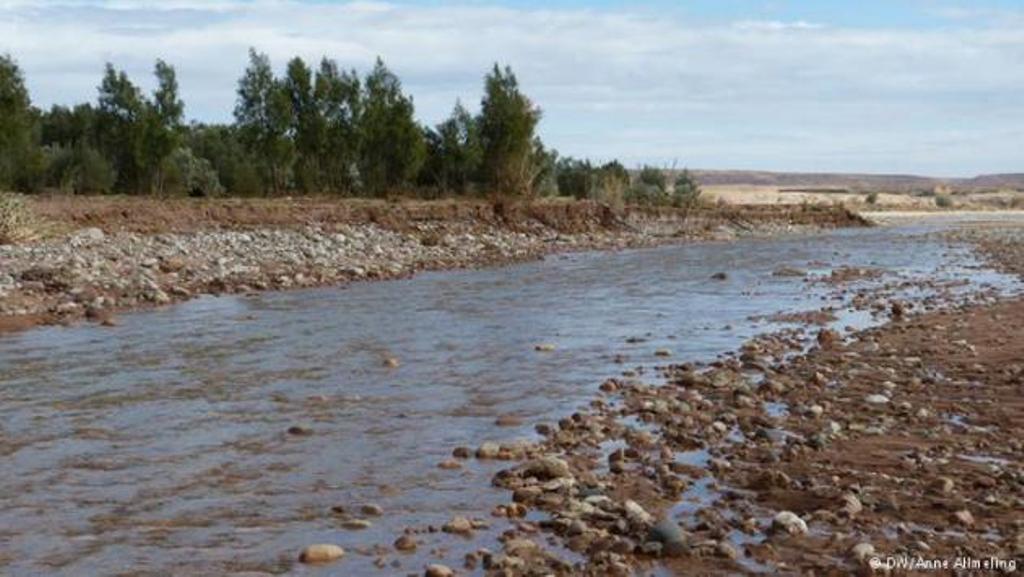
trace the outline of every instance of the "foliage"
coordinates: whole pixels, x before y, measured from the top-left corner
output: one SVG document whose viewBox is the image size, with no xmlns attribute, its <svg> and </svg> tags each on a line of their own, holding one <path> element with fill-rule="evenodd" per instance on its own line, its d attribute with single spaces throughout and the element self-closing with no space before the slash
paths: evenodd
<svg viewBox="0 0 1024 577">
<path fill-rule="evenodd" d="M 873 205 L 877 204 L 879 198 L 879 194 L 876 190 L 868 194 L 865 199 L 866 203 Z"/>
<path fill-rule="evenodd" d="M 171 192 L 182 193 L 197 197 L 217 196 L 223 194 L 224 189 L 219 180 L 218 174 L 210 162 L 205 158 L 195 156 L 192 150 L 186 147 L 179 147 L 166 161 L 167 166 L 163 169 L 168 175 L 167 191 Z"/>
<path fill-rule="evenodd" d="M 414 108 L 412 99 L 402 93 L 399 80 L 378 57 L 372 73 L 365 79 L 361 107 L 359 173 L 363 186 L 368 193 L 378 196 L 401 188 L 413 182 L 426 157 L 426 146 L 423 133 L 413 116 Z"/>
<path fill-rule="evenodd" d="M 667 188 L 668 184 L 667 177 L 664 171 L 658 168 L 650 166 L 643 166 L 627 194 L 627 201 L 634 204 L 649 205 L 662 205 L 668 203 L 669 199 Z"/>
<path fill-rule="evenodd" d="M 254 195 L 262 192 L 263 186 L 255 158 L 243 146 L 236 127 L 195 124 L 187 130 L 187 146 L 197 156 L 206 160 L 210 163 L 225 191 L 237 195 Z"/>
<path fill-rule="evenodd" d="M 569 157 L 565 157 L 558 160 L 556 167 L 558 191 L 562 195 L 582 199 L 590 198 L 596 186 L 596 173 L 589 160 L 580 160 Z"/>
<path fill-rule="evenodd" d="M 37 187 L 44 168 L 42 155 L 37 142 L 36 117 L 31 107 L 29 96 L 20 69 L 11 57 L 0 55 L 0 188 L 29 190 Z"/>
<path fill-rule="evenodd" d="M 424 167 L 423 182 L 440 190 L 464 193 L 469 191 L 474 180 L 480 170 L 483 154 L 480 138 L 478 122 L 461 103 L 457 102 L 449 118 L 437 125 L 435 129 L 426 131 L 427 159 Z"/>
<path fill-rule="evenodd" d="M 69 146 L 57 145 L 48 149 L 49 161 L 47 184 L 64 192 L 76 194 L 99 194 L 112 192 L 116 178 L 115 170 L 97 150 L 82 143 Z"/>
<path fill-rule="evenodd" d="M 266 191 L 276 193 L 286 191 L 291 175 L 290 170 L 295 154 L 295 144 L 289 136 L 293 125 L 293 113 L 292 104 L 285 86 L 274 77 L 269 57 L 250 48 L 249 57 L 250 63 L 238 83 L 238 98 L 235 110 L 235 116 L 240 138 L 247 151 L 257 159 L 262 167 Z"/>
<path fill-rule="evenodd" d="M 673 187 L 672 200 L 672 204 L 677 207 L 691 207 L 695 205 L 699 199 L 702 192 L 696 180 L 688 170 L 684 169 L 676 178 Z"/>
<path fill-rule="evenodd" d="M 248 64 L 238 82 L 233 124 L 184 124 L 185 108 L 174 67 L 160 59 L 154 64 L 155 90 L 147 95 L 121 70 L 106 64 L 94 103 L 52 107 L 44 112 L 33 108 L 20 70 L 10 57 L 0 57 L 0 186 L 28 192 L 48 188 L 73 193 L 236 195 L 299 193 L 321 193 L 381 195 L 414 191 L 421 195 L 494 193 L 503 195 L 562 194 L 620 205 L 628 188 L 629 174 L 617 161 L 598 167 L 586 159 L 560 158 L 535 133 L 542 113 L 521 90 L 512 69 L 496 65 L 485 77 L 480 113 L 474 115 L 458 101 L 449 117 L 431 129 L 416 123 L 413 99 L 402 91 L 401 82 L 379 59 L 364 79 L 354 71 L 341 70 L 335 61 L 324 57 L 315 69 L 300 58 L 291 58 L 282 76 L 276 76 L 268 57 L 250 48 Z M 664 195 L 665 183 L 655 187 Z"/>
<path fill-rule="evenodd" d="M 939 193 L 935 195 L 934 200 L 936 206 L 942 208 L 949 208 L 955 206 L 952 198 L 949 194 L 943 193 Z"/>
<path fill-rule="evenodd" d="M 544 159 L 534 141 L 534 133 L 540 118 L 540 112 L 519 89 L 517 78 L 508 66 L 503 71 L 496 63 L 485 79 L 485 92 L 481 104 L 480 133 L 483 150 L 482 169 L 482 180 L 499 194 L 518 195 L 530 194 L 539 174 L 535 162 Z"/>
<path fill-rule="evenodd" d="M 359 78 L 355 71 L 348 72 L 340 71 L 335 62 L 325 58 L 321 62 L 316 78 L 314 92 L 323 132 L 318 153 L 318 165 L 322 172 L 321 185 L 327 190 L 333 192 L 352 192 L 357 184 L 357 166 L 359 150 L 359 128 L 361 103 L 360 99 L 361 91 Z"/>
</svg>

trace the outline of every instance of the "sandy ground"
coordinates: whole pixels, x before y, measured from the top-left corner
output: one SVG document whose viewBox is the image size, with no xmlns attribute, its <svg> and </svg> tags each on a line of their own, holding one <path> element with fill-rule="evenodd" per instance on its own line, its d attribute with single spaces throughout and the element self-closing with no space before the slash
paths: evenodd
<svg viewBox="0 0 1024 577">
<path fill-rule="evenodd" d="M 828 192 L 823 191 L 803 192 L 774 186 L 754 185 L 712 185 L 703 187 L 705 197 L 713 201 L 721 201 L 733 204 L 788 204 L 815 203 L 842 203 L 859 210 L 940 210 L 936 205 L 934 196 L 915 196 L 903 193 L 890 193 L 882 192 L 878 194 L 875 203 L 868 203 L 868 193 L 848 192 L 841 189 Z M 1003 208 L 1024 202 L 1024 193 L 1005 191 L 1001 192 L 957 194 L 951 196 L 956 207 Z"/>
</svg>

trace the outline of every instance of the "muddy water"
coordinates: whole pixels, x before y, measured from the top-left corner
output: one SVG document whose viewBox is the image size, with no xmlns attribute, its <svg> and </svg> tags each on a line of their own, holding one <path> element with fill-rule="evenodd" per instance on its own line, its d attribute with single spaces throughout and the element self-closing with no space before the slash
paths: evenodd
<svg viewBox="0 0 1024 577">
<path fill-rule="evenodd" d="M 482 517 L 509 496 L 488 484 L 499 464 L 470 463 L 460 472 L 436 468 L 455 446 L 532 436 L 532 425 L 564 416 L 588 401 L 601 380 L 624 369 L 614 358 L 624 354 L 627 366 L 657 364 L 653 351 L 667 347 L 677 359 L 709 359 L 776 325 L 748 317 L 829 305 L 826 287 L 770 273 L 784 263 L 821 275 L 840 265 L 885 267 L 895 279 L 935 275 L 1004 285 L 1008 279 L 976 268 L 967 254 L 921 236 L 924 225 L 903 228 L 845 231 L 813 237 L 685 246 L 607 254 L 582 254 L 500 269 L 424 274 L 410 280 L 244 297 L 206 298 L 158 311 L 124 316 L 120 327 L 49 328 L 0 338 L 0 572 L 5 575 L 227 575 L 251 572 L 321 575 L 406 574 L 440 558 L 457 567 L 466 551 L 495 544 L 502 520 L 473 542 L 439 533 L 423 535 L 419 553 L 401 556 L 387 549 L 405 526 L 440 525 L 455 514 Z M 302 546 L 318 542 L 338 543 L 350 552 L 342 562 L 325 568 L 304 567 L 294 561 Z M 355 512 L 365 503 L 379 504 L 385 512 L 366 530 L 348 531 L 331 508 L 338 505 Z M 519 415 L 524 425 L 502 429 L 494 424 L 497 415 Z M 554 352 L 535 352 L 537 343 L 556 344 Z M 311 435 L 287 434 L 296 425 L 309 428 Z M 719 270 L 729 273 L 724 282 L 709 279 Z M 848 315 L 846 321 L 870 322 L 864 315 Z M 398 368 L 386 367 L 388 357 L 400 360 Z"/>
</svg>

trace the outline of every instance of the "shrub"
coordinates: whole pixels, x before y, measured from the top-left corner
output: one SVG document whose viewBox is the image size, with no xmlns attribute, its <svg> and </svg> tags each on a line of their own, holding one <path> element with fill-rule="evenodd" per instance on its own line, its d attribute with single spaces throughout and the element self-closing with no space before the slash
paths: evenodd
<svg viewBox="0 0 1024 577">
<path fill-rule="evenodd" d="M 219 180 L 217 172 L 207 159 L 195 156 L 190 148 L 180 147 L 171 155 L 165 163 L 165 171 L 168 180 L 166 190 L 176 192 L 182 192 L 195 197 L 215 196 L 223 194 L 224 189 Z"/>
<path fill-rule="evenodd" d="M 32 240 L 37 237 L 39 233 L 37 221 L 26 204 L 24 197 L 11 193 L 0 192 L 0 245 Z"/>
<path fill-rule="evenodd" d="M 685 168 L 678 176 L 674 183 L 672 198 L 673 205 L 679 207 L 691 207 L 695 205 L 699 199 L 702 192 L 696 180 Z"/>
<path fill-rule="evenodd" d="M 877 204 L 879 198 L 879 194 L 876 190 L 867 195 L 865 199 L 866 203 L 873 205 Z"/>
<path fill-rule="evenodd" d="M 935 194 L 934 201 L 936 206 L 942 208 L 949 208 L 954 205 L 953 200 L 950 195 L 946 194 Z"/>
<path fill-rule="evenodd" d="M 106 193 L 112 191 L 116 178 L 114 170 L 104 157 L 94 149 L 81 145 L 70 147 L 54 147 L 48 150 L 50 157 L 48 171 L 48 181 L 62 191 L 77 194 Z"/>
</svg>

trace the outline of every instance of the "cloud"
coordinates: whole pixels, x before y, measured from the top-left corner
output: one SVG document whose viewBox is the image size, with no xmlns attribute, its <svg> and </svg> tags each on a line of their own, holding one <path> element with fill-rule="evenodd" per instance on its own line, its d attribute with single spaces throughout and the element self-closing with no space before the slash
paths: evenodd
<svg viewBox="0 0 1024 577">
<path fill-rule="evenodd" d="M 629 162 L 681 163 L 691 166 L 941 173 L 1021 170 L 1016 149 L 1023 125 L 1024 39 L 1016 29 L 995 24 L 944 27 L 940 30 L 846 28 L 832 23 L 748 19 L 735 22 L 699 22 L 673 12 L 657 13 L 644 9 L 526 8 L 484 4 L 303 3 L 285 0 L 173 0 L 157 3 L 128 0 L 44 2 L 0 1 L 0 52 L 11 51 L 25 69 L 35 101 L 45 105 L 93 99 L 104 61 L 112 61 L 148 88 L 153 60 L 159 56 L 176 65 L 190 115 L 205 120 L 228 120 L 232 109 L 236 79 L 244 68 L 249 45 L 268 53 L 280 68 L 294 54 L 313 62 L 326 55 L 364 72 L 380 54 L 414 96 L 420 118 L 431 123 L 441 120 L 458 97 L 468 104 L 478 102 L 482 76 L 495 61 L 513 65 L 524 88 L 544 109 L 543 137 L 562 152 L 604 159 L 618 156 Z"/>
</svg>

